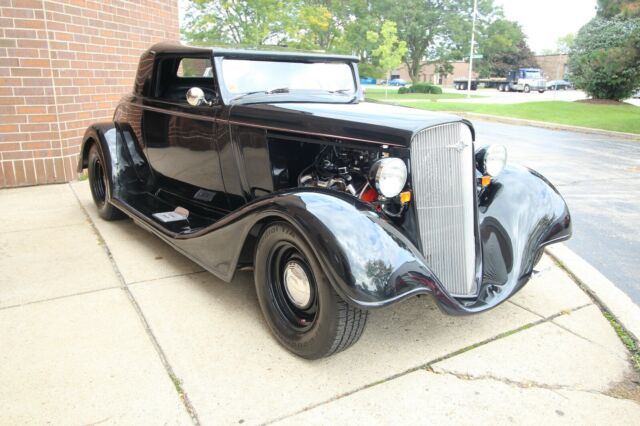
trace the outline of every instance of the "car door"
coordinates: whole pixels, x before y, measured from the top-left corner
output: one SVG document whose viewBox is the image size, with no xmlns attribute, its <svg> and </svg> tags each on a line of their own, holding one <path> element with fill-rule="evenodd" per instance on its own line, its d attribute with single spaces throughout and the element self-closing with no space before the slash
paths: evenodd
<svg viewBox="0 0 640 426">
<path fill-rule="evenodd" d="M 217 120 L 221 110 L 218 93 L 210 57 L 179 57 L 168 56 L 156 58 L 156 62 L 152 96 L 145 99 L 142 125 L 145 141 L 145 153 L 153 170 L 160 178 L 163 189 L 181 197 L 209 204 L 213 207 L 228 209 L 220 162 L 220 152 L 216 139 L 216 134 L 219 130 Z M 197 106 L 188 105 L 186 94 L 191 87 L 200 87 L 205 93 L 207 102 Z"/>
</svg>

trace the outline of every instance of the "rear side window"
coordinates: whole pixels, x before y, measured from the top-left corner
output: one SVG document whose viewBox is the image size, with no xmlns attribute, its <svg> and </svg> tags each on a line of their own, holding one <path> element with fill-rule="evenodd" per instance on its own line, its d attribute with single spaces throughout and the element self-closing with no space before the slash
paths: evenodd
<svg viewBox="0 0 640 426">
<path fill-rule="evenodd" d="M 177 76 L 181 78 L 213 78 L 211 60 L 202 58 L 181 58 L 177 71 Z"/>
<path fill-rule="evenodd" d="M 214 75 L 211 58 L 209 57 L 185 57 L 169 55 L 157 57 L 155 68 L 155 76 L 154 89 L 150 97 L 181 104 L 187 104 L 186 99 L 186 93 L 192 87 L 199 87 L 204 91 L 208 99 L 214 99 L 216 95 L 214 87 Z"/>
</svg>

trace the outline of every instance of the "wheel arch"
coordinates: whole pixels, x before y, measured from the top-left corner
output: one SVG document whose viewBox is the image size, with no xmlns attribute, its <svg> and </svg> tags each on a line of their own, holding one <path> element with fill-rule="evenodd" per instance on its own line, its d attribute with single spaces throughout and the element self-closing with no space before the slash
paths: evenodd
<svg viewBox="0 0 640 426">
<path fill-rule="evenodd" d="M 89 152 L 92 146 L 96 143 L 96 139 L 93 135 L 87 136 L 85 135 L 86 139 L 84 139 L 81 147 L 80 154 L 79 162 L 77 170 L 80 174 L 84 169 L 88 168 L 88 160 Z"/>
<path fill-rule="evenodd" d="M 325 272 L 334 290 L 351 305 L 363 309 L 382 307 L 418 293 L 431 292 L 423 285 L 409 285 L 412 289 L 396 287 L 395 273 L 409 262 L 422 263 L 417 257 L 417 249 L 392 225 L 388 223 L 363 203 L 351 200 L 346 200 L 344 196 L 323 191 L 295 190 L 286 194 L 272 195 L 245 207 L 245 212 L 237 212 L 238 218 L 212 232 L 201 234 L 196 239 L 202 240 L 200 247 L 207 247 L 217 254 L 226 251 L 227 260 L 223 263 L 232 267 L 224 271 L 207 268 L 225 281 L 231 281 L 239 268 L 253 264 L 254 256 L 261 234 L 267 226 L 275 222 L 283 222 L 295 229 L 310 248 Z M 195 258 L 200 264 L 213 266 L 214 257 L 209 249 L 207 255 Z M 237 242 L 237 254 L 227 253 L 234 238 Z M 425 275 L 431 276 L 431 271 L 424 270 Z M 370 275 L 369 269 L 373 270 L 376 276 Z"/>
<path fill-rule="evenodd" d="M 112 152 L 115 152 L 116 145 L 119 134 L 114 122 L 107 122 L 105 123 L 97 123 L 89 126 L 85 132 L 80 150 L 80 155 L 77 170 L 80 174 L 88 165 L 88 158 L 89 152 L 93 144 L 98 144 L 106 161 L 108 166 L 106 171 L 111 175 L 112 161 Z"/>
</svg>

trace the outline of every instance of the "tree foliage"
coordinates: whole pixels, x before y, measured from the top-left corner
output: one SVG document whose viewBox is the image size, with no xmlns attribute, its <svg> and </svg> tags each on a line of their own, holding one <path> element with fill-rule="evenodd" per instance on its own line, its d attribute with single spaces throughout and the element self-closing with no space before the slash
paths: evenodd
<svg viewBox="0 0 640 426">
<path fill-rule="evenodd" d="M 598 5 L 597 7 L 598 11 L 597 15 L 602 18 L 625 17 L 627 18 L 640 17 L 640 0 L 598 0 Z"/>
<path fill-rule="evenodd" d="M 422 65 L 426 62 L 434 64 L 443 75 L 451 72 L 450 61 L 468 58 L 473 4 L 473 0 L 339 0 L 190 0 L 182 30 L 184 38 L 191 44 L 229 44 L 245 46 L 277 45 L 309 50 L 324 50 L 358 55 L 361 59 L 361 75 L 380 77 L 387 69 L 382 63 L 384 55 L 372 53 L 387 41 L 382 36 L 376 39 L 366 36 L 371 32 L 382 35 L 383 26 L 390 22 L 395 23 L 398 40 L 407 44 L 401 60 L 406 64 L 411 79 L 415 82 L 419 81 Z M 503 18 L 502 10 L 494 5 L 494 0 L 478 0 L 477 41 L 476 51 L 486 56 L 479 64 L 485 74 L 504 69 L 501 63 L 525 63 L 530 53 L 521 30 Z M 519 57 L 517 50 L 525 46 L 525 57 Z"/>
<path fill-rule="evenodd" d="M 290 24 L 291 15 L 282 13 L 283 10 L 289 10 L 296 0 L 191 0 L 186 14 L 183 34 L 192 44 L 234 44 L 248 46 L 254 46 L 277 43 L 278 39 L 284 37 L 287 28 Z"/>
<path fill-rule="evenodd" d="M 572 80 L 576 87 L 584 90 L 595 99 L 602 99 L 621 100 L 629 97 L 634 91 L 640 87 L 640 18 L 628 19 L 617 18 L 607 19 L 596 17 L 581 29 L 576 37 L 575 44 L 570 55 L 569 67 Z"/>
<path fill-rule="evenodd" d="M 526 41 L 526 37 L 518 23 L 504 19 L 498 19 L 491 23 L 480 37 L 480 51 L 484 58 L 478 62 L 476 69 L 481 77 L 497 76 L 502 77 L 507 75 L 510 70 L 524 67 L 531 68 L 538 67 L 534 54 L 529 47 Z"/>
<path fill-rule="evenodd" d="M 571 50 L 575 43 L 575 37 L 576 37 L 575 33 L 569 33 L 565 35 L 558 38 L 556 42 L 556 53 L 564 54 L 568 54 Z"/>
<path fill-rule="evenodd" d="M 373 43 L 378 43 L 378 47 L 372 51 L 372 55 L 376 58 L 378 63 L 383 70 L 390 72 L 401 64 L 403 58 L 408 51 L 406 42 L 398 39 L 396 22 L 388 21 L 382 25 L 380 34 L 372 31 L 367 31 L 367 39 Z"/>
</svg>

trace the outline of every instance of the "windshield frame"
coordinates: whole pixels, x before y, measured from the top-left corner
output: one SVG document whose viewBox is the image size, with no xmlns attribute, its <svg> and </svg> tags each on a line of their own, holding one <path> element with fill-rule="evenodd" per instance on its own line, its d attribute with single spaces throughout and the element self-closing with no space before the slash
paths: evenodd
<svg viewBox="0 0 640 426">
<path fill-rule="evenodd" d="M 216 78 L 222 101 L 226 105 L 238 103 L 248 104 L 249 103 L 272 103 L 295 102 L 324 103 L 338 103 L 343 104 L 357 102 L 361 91 L 357 66 L 354 61 L 329 59 L 323 60 L 304 60 L 304 56 L 298 60 L 294 60 L 290 58 L 252 58 L 250 57 L 240 59 L 245 60 L 260 62 L 310 63 L 339 63 L 346 64 L 350 69 L 353 82 L 354 92 L 346 97 L 344 94 L 318 91 L 317 95 L 302 91 L 293 90 L 287 93 L 277 93 L 278 96 L 262 92 L 246 96 L 241 93 L 233 93 L 227 90 L 222 70 L 224 65 L 222 63 L 224 59 L 232 60 L 239 59 L 233 56 L 227 57 L 223 55 L 217 56 L 213 58 Z M 265 88 L 266 91 L 274 88 Z"/>
</svg>

